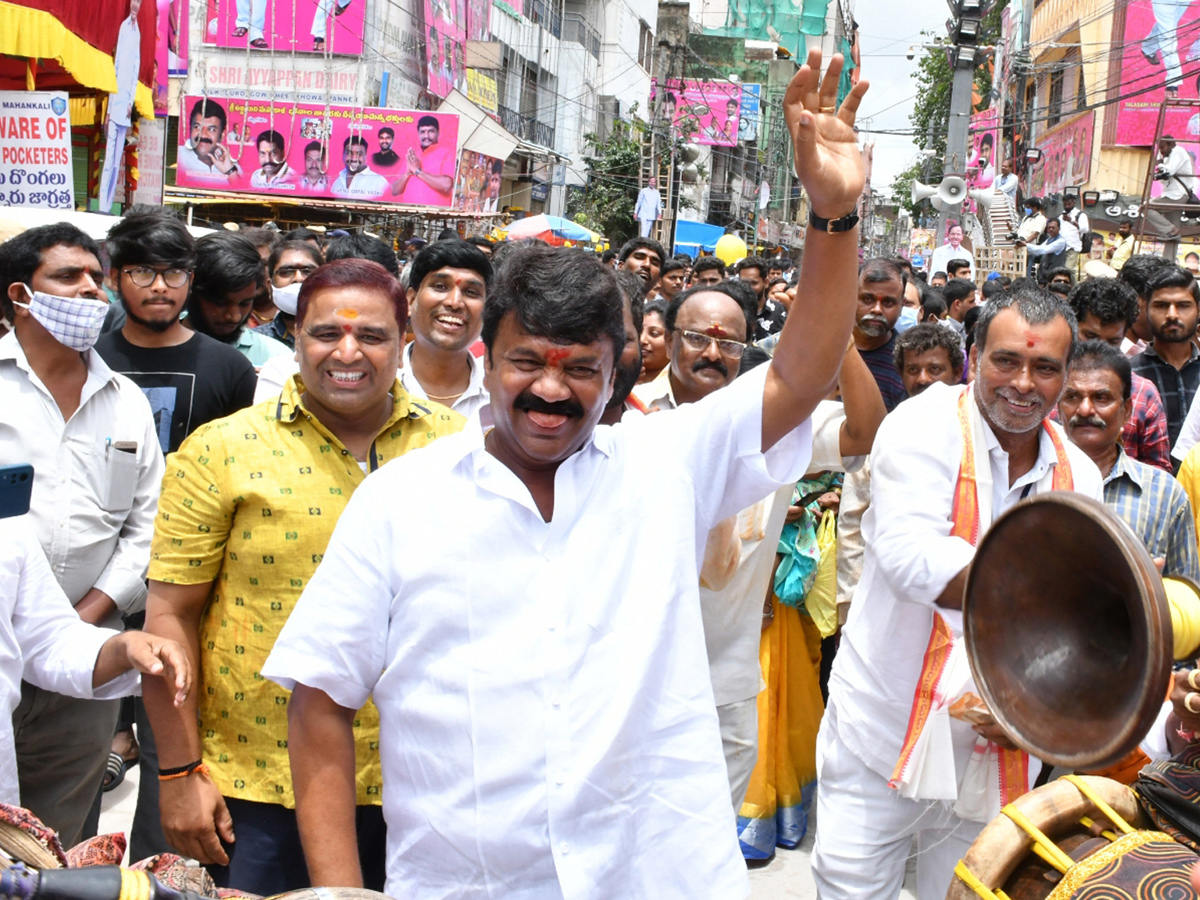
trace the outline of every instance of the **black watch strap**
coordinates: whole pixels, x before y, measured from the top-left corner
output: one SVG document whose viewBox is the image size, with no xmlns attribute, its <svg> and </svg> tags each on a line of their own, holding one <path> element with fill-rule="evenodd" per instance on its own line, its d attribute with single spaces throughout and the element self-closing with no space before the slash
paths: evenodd
<svg viewBox="0 0 1200 900">
<path fill-rule="evenodd" d="M 856 211 L 840 218 L 831 220 L 819 216 L 810 209 L 809 220 L 810 226 L 827 233 L 840 233 L 848 231 L 857 226 L 860 220 Z"/>
</svg>

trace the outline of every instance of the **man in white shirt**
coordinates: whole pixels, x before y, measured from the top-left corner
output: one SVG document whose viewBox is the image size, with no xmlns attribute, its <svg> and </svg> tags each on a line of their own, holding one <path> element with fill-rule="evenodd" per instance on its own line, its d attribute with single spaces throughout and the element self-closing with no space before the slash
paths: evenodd
<svg viewBox="0 0 1200 900">
<path fill-rule="evenodd" d="M 662 217 L 663 203 L 661 194 L 658 189 L 656 179 L 651 177 L 643 188 L 639 191 L 635 206 L 634 217 L 639 223 L 639 235 L 644 238 L 649 237 L 655 221 Z"/>
<path fill-rule="evenodd" d="M 329 191 L 335 196 L 342 197 L 377 198 L 388 188 L 388 180 L 381 175 L 369 169 L 367 165 L 367 157 L 369 145 L 366 139 L 359 135 L 350 135 L 343 143 L 343 156 L 344 168 L 339 174 Z"/>
<path fill-rule="evenodd" d="M 709 533 L 700 575 L 700 602 L 710 669 L 734 811 L 740 812 L 757 758 L 757 699 L 762 678 L 759 663 L 761 613 L 794 485 L 788 484 L 717 524 Z M 740 375 L 746 335 L 751 334 L 758 309 L 751 289 L 735 279 L 712 287 L 696 286 L 683 293 L 666 313 L 669 356 L 668 376 L 645 385 L 656 389 L 646 402 L 651 409 L 666 410 L 694 403 L 729 385 Z M 873 376 L 855 347 L 848 348 L 838 382 L 848 410 L 840 403 L 822 400 L 813 414 L 813 454 L 808 471 L 853 470 L 862 464 L 887 409 Z"/>
<path fill-rule="evenodd" d="M 1198 203 L 1195 191 L 1197 186 L 1192 156 L 1169 135 L 1163 135 L 1158 142 L 1159 157 L 1155 170 L 1155 179 L 1163 183 L 1161 200 L 1175 204 L 1184 203 Z M 1167 257 L 1175 258 L 1173 246 L 1179 237 L 1179 212 L 1175 210 L 1164 213 L 1152 208 L 1146 211 L 1146 223 L 1152 230 L 1153 236 L 1169 241 Z M 1151 207 L 1157 204 L 1151 200 Z"/>
<path fill-rule="evenodd" d="M 1015 217 L 1019 178 L 1015 175 L 1011 161 L 1005 160 L 1001 165 L 1001 174 L 994 185 L 1004 194 L 1010 208 L 1010 214 Z"/>
<path fill-rule="evenodd" d="M 881 425 L 872 454 L 871 506 L 861 520 L 866 558 L 831 676 L 829 702 L 818 739 L 818 832 L 812 867 L 822 899 L 895 897 L 900 891 L 912 838 L 918 837 L 918 897 L 944 897 L 956 863 L 997 808 L 973 791 L 962 791 L 963 774 L 974 751 L 987 760 L 1011 745 L 1000 727 L 951 720 L 945 740 L 929 734 L 925 754 L 914 751 L 913 740 L 923 732 L 934 688 L 948 690 L 947 704 L 962 692 L 941 684 L 935 665 L 961 636 L 961 606 L 966 574 L 977 541 L 998 516 L 1028 494 L 1069 488 L 1101 500 L 1101 478 L 1094 464 L 1052 423 L 1044 421 L 1062 390 L 1076 326 L 1071 309 L 1053 295 L 1032 286 L 992 297 L 977 322 L 970 360 L 975 380 L 966 388 L 936 384 L 900 405 Z M 1005 799 L 1021 794 L 1035 776 L 1027 758 L 1016 758 L 1028 782 Z M 913 774 L 922 765 L 935 790 Z"/>
<path fill-rule="evenodd" d="M 1076 207 L 1076 197 L 1072 193 L 1063 196 L 1063 214 L 1059 217 L 1060 231 L 1066 241 L 1068 249 L 1064 266 L 1072 271 L 1072 277 L 1079 278 L 1079 258 L 1083 251 L 1085 235 L 1090 248 L 1090 223 L 1086 213 Z"/>
<path fill-rule="evenodd" d="M 930 272 L 950 272 L 949 263 L 953 260 L 963 260 L 967 262 L 970 273 L 970 278 L 974 279 L 973 253 L 962 245 L 964 234 L 961 224 L 954 222 L 948 224 L 946 234 L 947 242 L 933 251 L 930 267 Z"/>
<path fill-rule="evenodd" d="M 308 868 L 314 884 L 356 884 L 352 797 L 344 777 L 354 763 L 347 738 L 353 698 L 372 692 L 381 714 L 389 894 L 476 895 L 502 889 L 508 897 L 745 897 L 749 886 L 730 820 L 728 787 L 704 646 L 696 573 L 707 533 L 715 523 L 802 474 L 809 457 L 809 416 L 833 384 L 852 327 L 857 236 L 851 216 L 842 232 L 809 228 L 799 298 L 772 363 L 696 404 L 609 427 L 594 427 L 610 398 L 616 352 L 626 342 L 622 306 L 612 273 L 595 257 L 533 245 L 510 253 L 489 292 L 483 332 L 493 428 L 467 430 L 378 472 L 371 488 L 352 497 L 323 560 L 263 668 L 263 675 L 296 687 L 289 708 L 289 743 Z M 859 83 L 836 116 L 817 109 L 833 103 L 842 60 L 835 57 L 818 92 L 819 53 L 814 51 L 793 82 L 785 115 L 796 134 L 796 160 L 817 217 L 847 217 L 862 190 L 863 170 L 851 123 L 865 86 Z M 452 514 L 457 547 L 488 546 L 487 566 L 473 566 L 443 540 Z M 674 462 L 670 468 L 646 464 L 655 453 Z M 401 506 L 423 509 L 420 517 L 397 515 Z M 337 612 L 325 599 L 336 582 Z"/>
<path fill-rule="evenodd" d="M 137 631 L 120 632 L 87 624 L 75 613 L 59 585 L 36 538 L 34 521 L 24 515 L 0 520 L 0 542 L 6 549 L 0 556 L 0 644 L 5 650 L 0 656 L 0 802 L 15 806 L 22 806 L 12 728 L 12 714 L 21 699 L 23 681 L 49 692 L 82 699 L 114 699 L 137 692 L 140 672 L 165 678 L 175 688 L 175 702 L 180 704 L 191 688 L 190 667 L 178 644 Z"/>
<path fill-rule="evenodd" d="M 142 0 L 130 0 L 130 15 L 121 23 L 114 55 L 117 92 L 109 95 L 107 113 L 105 161 L 102 169 L 98 200 L 100 213 L 108 213 L 113 203 L 116 187 L 124 160 L 125 140 L 131 122 L 140 65 L 140 31 L 137 20 Z"/>
<path fill-rule="evenodd" d="M 405 348 L 399 376 L 403 387 L 415 398 L 425 398 L 451 408 L 469 419 L 488 402 L 482 360 L 472 354 L 469 348 L 478 340 L 482 325 L 482 312 L 493 268 L 481 250 L 461 240 L 444 240 L 430 244 L 417 254 L 410 269 L 410 283 L 418 286 L 408 288 L 407 295 L 414 338 Z"/>
<path fill-rule="evenodd" d="M 120 628 L 120 615 L 134 613 L 143 608 L 146 592 L 144 581 L 163 464 L 155 421 L 145 395 L 132 381 L 109 370 L 93 347 L 106 310 L 98 246 L 74 226 L 59 224 L 31 229 L 0 245 L 0 298 L 14 322 L 14 331 L 0 341 L 0 464 L 30 463 L 37 473 L 29 518 L 56 579 L 83 621 Z M 14 720 L 22 802 L 56 831 L 67 846 L 79 841 L 100 788 L 117 719 L 118 701 L 70 699 L 26 684 Z"/>
<path fill-rule="evenodd" d="M 1027 244 L 1035 244 L 1046 228 L 1047 220 L 1044 214 L 1042 201 L 1035 197 L 1026 200 L 1025 215 L 1018 227 L 1018 239 Z"/>
</svg>

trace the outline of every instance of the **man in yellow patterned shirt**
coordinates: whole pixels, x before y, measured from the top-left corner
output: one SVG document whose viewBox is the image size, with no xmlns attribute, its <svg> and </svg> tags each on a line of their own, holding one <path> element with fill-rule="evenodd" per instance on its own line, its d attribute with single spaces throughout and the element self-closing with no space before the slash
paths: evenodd
<svg viewBox="0 0 1200 900">
<path fill-rule="evenodd" d="M 293 607 L 321 559 L 341 511 L 366 474 L 394 458 L 462 428 L 465 419 L 440 405 L 410 398 L 396 378 L 408 305 L 396 279 L 375 263 L 354 259 L 326 264 L 304 282 L 296 314 L 298 373 L 274 399 L 197 429 L 168 460 L 153 544 L 146 630 L 178 641 L 188 650 L 203 682 L 181 710 L 172 707 L 168 691 L 147 686 L 145 703 L 160 744 L 161 812 L 166 839 L 180 852 L 209 865 L 218 883 L 265 896 L 310 885 L 296 823 L 287 747 L 288 692 L 263 679 L 259 672 Z M 353 714 L 360 850 L 367 885 L 382 890 L 385 862 L 377 713 L 370 702 Z"/>
</svg>

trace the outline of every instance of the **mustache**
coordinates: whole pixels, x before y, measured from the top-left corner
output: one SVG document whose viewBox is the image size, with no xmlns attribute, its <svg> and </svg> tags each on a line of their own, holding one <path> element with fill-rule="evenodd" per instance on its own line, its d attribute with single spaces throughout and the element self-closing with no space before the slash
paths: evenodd
<svg viewBox="0 0 1200 900">
<path fill-rule="evenodd" d="M 1107 423 L 1103 419 L 1096 415 L 1085 417 L 1077 415 L 1072 416 L 1068 424 L 1072 427 L 1089 426 L 1093 426 L 1099 428 L 1103 428 L 1107 427 Z"/>
<path fill-rule="evenodd" d="M 517 397 L 513 404 L 514 409 L 522 411 L 535 412 L 550 415 L 563 415 L 575 418 L 581 418 L 584 413 L 583 407 L 578 401 L 568 400 L 553 402 L 546 401 L 529 392 L 524 392 Z"/>
<path fill-rule="evenodd" d="M 709 367 L 717 370 L 724 376 L 728 376 L 728 367 L 721 361 L 716 361 L 705 359 L 701 359 L 693 365 L 693 372 L 698 372 Z"/>
</svg>

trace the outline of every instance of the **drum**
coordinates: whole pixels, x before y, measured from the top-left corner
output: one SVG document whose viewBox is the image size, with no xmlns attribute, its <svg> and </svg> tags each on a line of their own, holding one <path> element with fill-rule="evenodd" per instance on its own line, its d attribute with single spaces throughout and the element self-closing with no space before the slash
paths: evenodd
<svg viewBox="0 0 1200 900">
<path fill-rule="evenodd" d="M 1163 833 L 1145 829 L 1148 823 L 1132 790 L 1116 782 L 1093 776 L 1068 776 L 1027 793 L 1002 811 L 980 834 L 956 869 L 946 900 L 1007 899 L 1012 900 L 1101 900 L 1193 897 L 1189 871 L 1200 859 L 1192 850 Z"/>
</svg>

